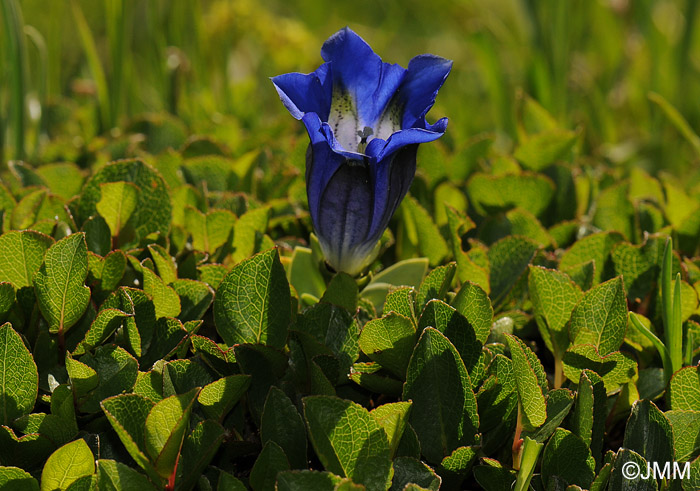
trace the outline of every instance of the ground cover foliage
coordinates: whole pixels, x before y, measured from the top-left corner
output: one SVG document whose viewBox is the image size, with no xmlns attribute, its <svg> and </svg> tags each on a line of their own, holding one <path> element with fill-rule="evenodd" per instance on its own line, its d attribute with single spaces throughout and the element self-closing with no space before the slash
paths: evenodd
<svg viewBox="0 0 700 491">
<path fill-rule="evenodd" d="M 483 129 L 498 130 L 474 136 L 474 122 L 448 129 L 449 141 L 419 148 L 417 177 L 382 239 L 382 251 L 367 273 L 357 278 L 327 270 L 310 227 L 303 173 L 307 141 L 274 101 L 279 121 L 256 114 L 277 96 L 263 77 L 296 68 L 305 55 L 312 66 L 320 44 L 293 22 L 281 30 L 297 60 L 275 53 L 236 87 L 224 113 L 214 116 L 216 93 L 178 87 L 179 69 L 161 74 L 169 88 L 149 114 L 133 114 L 146 97 L 125 103 L 126 89 L 112 67 L 100 93 L 99 57 L 87 63 L 99 90 L 68 100 L 45 101 L 45 119 L 25 122 L 26 135 L 9 122 L 5 154 L 0 180 L 0 489 L 250 489 L 256 490 L 417 489 L 698 489 L 700 485 L 700 260 L 700 188 L 694 178 L 638 164 L 655 155 L 677 155 L 667 169 L 691 169 L 698 137 L 687 120 L 662 95 L 653 95 L 654 124 L 675 136 L 671 144 L 652 144 L 609 115 L 589 112 L 579 127 L 566 109 L 568 94 L 540 87 L 560 87 L 556 63 L 529 88 L 537 99 L 515 89 Z M 691 467 L 683 479 L 630 477 L 624 469 L 677 462 Z M 217 69 L 204 70 L 208 54 L 189 55 L 214 88 Z M 269 13 L 251 24 L 264 39 L 265 23 L 282 18 Z M 492 46 L 482 37 L 474 42 L 484 57 Z M 603 149 L 596 141 L 634 135 Z M 589 19 L 607 19 L 591 1 Z M 185 10 L 172 13 L 184 25 L 190 18 Z M 223 2 L 209 5 L 225 21 Z M 453 118 L 451 103 L 435 111 Z M 246 2 L 233 2 L 235 12 L 244 15 Z M 157 87 L 156 69 L 143 77 Z M 75 1 L 71 19 L 84 15 Z M 676 84 L 660 79 L 656 90 Z M 136 54 L 123 65 L 138 67 Z M 187 53 L 169 52 L 182 62 Z M 89 49 L 91 32 L 82 28 Z"/>
</svg>

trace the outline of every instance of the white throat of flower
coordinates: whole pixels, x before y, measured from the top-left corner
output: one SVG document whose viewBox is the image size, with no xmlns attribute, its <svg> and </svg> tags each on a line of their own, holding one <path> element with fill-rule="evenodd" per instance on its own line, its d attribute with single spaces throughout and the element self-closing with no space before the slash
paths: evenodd
<svg viewBox="0 0 700 491">
<path fill-rule="evenodd" d="M 394 133 L 401 130 L 402 106 L 398 101 L 398 97 L 394 96 L 376 121 L 367 122 L 362 120 L 358 114 L 355 99 L 349 91 L 336 86 L 333 91 L 331 105 L 328 122 L 338 143 L 347 151 L 363 154 L 369 142 L 375 138 L 387 139 Z"/>
</svg>

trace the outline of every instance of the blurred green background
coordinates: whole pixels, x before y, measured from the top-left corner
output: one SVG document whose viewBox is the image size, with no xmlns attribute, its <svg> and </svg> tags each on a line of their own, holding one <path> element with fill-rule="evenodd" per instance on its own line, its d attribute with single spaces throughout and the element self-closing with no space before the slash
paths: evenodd
<svg viewBox="0 0 700 491">
<path fill-rule="evenodd" d="M 406 65 L 412 56 L 428 51 L 454 60 L 454 68 L 428 118 L 450 117 L 448 136 L 440 143 L 456 153 L 483 132 L 494 135 L 496 147 L 508 152 L 517 138 L 518 109 L 524 93 L 530 95 L 554 116 L 562 127 L 581 131 L 581 154 L 614 165 L 638 165 L 654 173 L 664 168 L 680 176 L 697 167 L 700 144 L 691 129 L 700 126 L 700 40 L 694 30 L 699 15 L 696 0 L 432 0 L 327 2 L 318 0 L 126 0 L 3 0 L 0 70 L 0 155 L 4 160 L 19 158 L 31 161 L 81 160 L 95 140 L 115 138 L 144 114 L 159 114 L 188 134 L 208 134 L 227 145 L 236 156 L 279 140 L 287 141 L 303 135 L 303 129 L 282 107 L 268 77 L 290 71 L 312 72 L 320 63 L 320 46 L 327 37 L 346 24 L 363 36 L 384 60 Z M 657 93 L 675 107 L 691 126 L 685 127 L 660 108 L 648 94 Z"/>
</svg>

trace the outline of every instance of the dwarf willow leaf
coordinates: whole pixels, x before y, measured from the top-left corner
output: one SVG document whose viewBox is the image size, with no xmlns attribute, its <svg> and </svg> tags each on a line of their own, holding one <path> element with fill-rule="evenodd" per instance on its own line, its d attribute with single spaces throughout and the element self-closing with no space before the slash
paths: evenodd
<svg viewBox="0 0 700 491">
<path fill-rule="evenodd" d="M 276 248 L 254 256 L 236 265 L 220 284 L 214 302 L 214 318 L 218 332 L 228 345 L 244 343 L 257 343 L 280 348 L 284 346 L 291 317 L 291 301 L 289 285 Z"/>
<path fill-rule="evenodd" d="M 233 261 L 237 263 L 249 257 L 260 250 L 261 238 L 268 226 L 270 210 L 266 207 L 249 210 L 238 218 L 234 226 L 233 231 L 233 245 L 234 251 L 232 255 Z"/>
<path fill-rule="evenodd" d="M 101 198 L 95 205 L 97 211 L 105 220 L 110 230 L 112 237 L 118 237 L 127 224 L 136 208 L 138 202 L 140 191 L 139 187 L 130 182 L 120 181 L 115 182 L 108 182 L 99 184 Z"/>
<path fill-rule="evenodd" d="M 568 485 L 576 485 L 585 489 L 589 487 L 595 476 L 595 462 L 586 443 L 577 435 L 558 427 L 544 449 L 542 460 L 542 481 L 545 486 L 549 486 L 552 478 L 557 477 L 561 479 Z"/>
<path fill-rule="evenodd" d="M 281 447 L 273 441 L 268 441 L 263 447 L 251 470 L 249 481 L 253 489 L 263 491 L 274 491 L 275 487 L 276 477 L 279 472 L 290 470 L 290 466 L 287 457 Z"/>
<path fill-rule="evenodd" d="M 289 460 L 291 468 L 302 469 L 307 467 L 307 437 L 303 419 L 290 399 L 282 390 L 275 387 L 271 387 L 266 399 L 261 419 L 260 437 L 263 444 L 272 441 L 280 446 Z"/>
<path fill-rule="evenodd" d="M 574 243 L 574 245 L 563 254 L 559 265 L 559 269 L 565 272 L 572 267 L 585 263 L 591 260 L 594 260 L 594 284 L 598 284 L 604 279 L 612 276 L 612 265 L 610 259 L 610 254 L 617 243 L 621 242 L 625 238 L 617 232 L 600 232 L 583 238 Z"/>
<path fill-rule="evenodd" d="M 246 375 L 232 375 L 227 377 L 223 377 L 212 382 L 204 386 L 198 396 L 198 400 L 205 414 L 210 418 L 221 422 L 246 391 L 250 384 L 250 376 Z"/>
<path fill-rule="evenodd" d="M 670 403 L 671 409 L 676 410 L 683 410 L 700 411 L 700 367 L 684 367 L 675 373 L 671 379 L 669 387 Z"/>
<path fill-rule="evenodd" d="M 8 425 L 16 418 L 30 412 L 34 406 L 38 391 L 38 374 L 36 365 L 31 354 L 25 346 L 20 336 L 14 331 L 8 322 L 0 327 L 0 424 Z"/>
<path fill-rule="evenodd" d="M 421 487 L 418 489 L 425 489 L 431 491 L 437 491 L 440 487 L 442 480 L 431 468 L 419 460 L 409 457 L 398 457 L 393 462 L 393 469 L 394 473 L 391 487 L 388 491 L 401 491 L 407 489 L 408 484 L 414 484 Z"/>
<path fill-rule="evenodd" d="M 605 427 L 605 421 L 607 414 L 605 386 L 601 377 L 596 373 L 589 370 L 583 370 L 580 375 L 574 410 L 570 419 L 570 425 L 571 431 L 579 436 L 591 449 L 591 453 L 597 463 L 600 459 Z"/>
<path fill-rule="evenodd" d="M 405 379 L 407 366 L 417 338 L 415 327 L 410 319 L 396 313 L 392 312 L 379 319 L 372 320 L 365 325 L 359 337 L 359 345 L 363 352 L 371 359 L 377 362 L 390 372 L 401 379 Z"/>
<path fill-rule="evenodd" d="M 623 447 L 633 451 L 644 457 L 647 461 L 661 463 L 674 461 L 673 435 L 670 422 L 652 401 L 642 400 L 634 403 L 625 431 Z"/>
<path fill-rule="evenodd" d="M 82 438 L 63 446 L 57 450 L 49 457 L 44 466 L 41 476 L 41 491 L 52 491 L 56 489 L 66 489 L 75 481 L 84 476 L 91 476 L 95 471 L 95 459 L 92 452 L 87 444 Z"/>
<path fill-rule="evenodd" d="M 419 438 L 423 454 L 429 462 L 438 464 L 456 448 L 474 443 L 479 423 L 476 400 L 471 388 L 470 377 L 457 350 L 444 335 L 435 329 L 428 327 L 423 331 L 410 359 L 403 391 L 403 400 L 411 400 L 413 404 L 409 419 Z"/>
<path fill-rule="evenodd" d="M 321 491 L 335 491 L 337 486 L 342 480 L 342 478 L 330 472 L 322 471 L 301 470 L 301 471 L 296 470 L 294 471 L 285 471 L 277 474 L 277 487 L 278 491 L 306 491 L 311 489 Z"/>
<path fill-rule="evenodd" d="M 493 309 L 487 293 L 479 286 L 473 283 L 465 282 L 451 303 L 452 306 L 470 322 L 474 329 L 477 340 L 483 344 L 487 341 L 490 332 L 493 316 Z"/>
<path fill-rule="evenodd" d="M 590 344 L 596 346 L 600 355 L 605 356 L 619 349 L 624 340 L 627 323 L 627 302 L 622 279 L 618 277 L 601 284 L 586 292 L 581 300 L 572 311 L 569 332 L 570 338 L 575 345 Z"/>
<path fill-rule="evenodd" d="M 125 246 L 136 245 L 144 238 L 150 234 L 157 233 L 167 234 L 170 228 L 171 214 L 171 203 L 167 187 L 163 179 L 157 171 L 139 160 L 122 160 L 107 164 L 99 169 L 84 186 L 76 207 L 77 215 L 79 223 L 83 223 L 89 216 L 97 214 L 97 205 L 102 198 L 102 184 L 109 183 L 125 182 L 133 184 L 141 191 L 138 195 L 136 204 L 130 218 L 130 228 L 133 227 L 133 236 L 120 241 Z"/>
<path fill-rule="evenodd" d="M 32 285 L 34 275 L 40 267 L 43 261 L 45 253 L 54 242 L 52 237 L 30 230 L 10 231 L 0 236 L 0 281 L 6 281 L 11 283 L 18 289 Z"/>
<path fill-rule="evenodd" d="M 0 489 L 4 489 L 16 491 L 39 491 L 39 483 L 31 474 L 17 467 L 0 467 Z"/>
<path fill-rule="evenodd" d="M 467 192 L 478 213 L 485 216 L 492 212 L 506 211 L 513 208 L 522 208 L 530 211 L 533 215 L 538 216 L 546 209 L 554 194 L 554 183 L 546 176 L 539 174 L 525 172 L 520 174 L 509 174 L 498 176 L 477 173 L 472 176 L 467 184 Z"/>
<path fill-rule="evenodd" d="M 182 489 L 191 489 L 203 473 L 205 468 L 210 464 L 227 434 L 225 429 L 217 422 L 210 420 L 205 420 L 198 423 L 185 439 L 182 446 L 181 455 L 178 462 L 178 475 L 181 471 L 181 476 L 178 480 Z"/>
<path fill-rule="evenodd" d="M 387 435 L 391 451 L 392 458 L 395 454 L 406 426 L 412 403 L 410 402 L 400 402 L 384 404 L 371 411 L 370 414 L 384 429 Z"/>
<path fill-rule="evenodd" d="M 74 325 L 80 318 L 84 312 L 90 299 L 90 289 L 84 285 L 88 271 L 88 259 L 85 238 L 83 233 L 77 233 L 60 240 L 49 248 L 45 255 L 44 262 L 34 277 L 34 283 L 40 310 L 47 321 L 51 332 L 64 332 Z"/>
<path fill-rule="evenodd" d="M 220 247 L 231 240 L 234 225 L 236 218 L 234 214 L 226 210 L 214 210 L 206 214 L 204 214 L 188 205 L 185 209 L 185 221 L 188 231 L 192 238 L 192 246 L 195 250 L 204 252 L 213 253 Z"/>
<path fill-rule="evenodd" d="M 113 460 L 101 459 L 97 461 L 97 489 L 107 491 L 117 491 L 129 489 L 135 489 L 147 491 L 156 489 L 154 485 L 149 481 L 147 477 L 128 466 L 120 462 Z"/>
<path fill-rule="evenodd" d="M 528 281 L 530 297 L 533 305 L 533 311 L 540 333 L 547 346 L 559 358 L 569 346 L 569 334 L 566 328 L 572 311 L 582 296 L 580 288 L 566 275 L 558 271 L 536 266 L 530 266 Z"/>
<path fill-rule="evenodd" d="M 385 314 L 393 312 L 409 319 L 415 320 L 414 304 L 416 290 L 412 287 L 404 286 L 390 289 L 387 295 L 384 306 L 383 311 Z"/>
<path fill-rule="evenodd" d="M 431 265 L 436 266 L 444 259 L 448 252 L 448 247 L 446 242 L 440 233 L 432 218 L 422 206 L 411 196 L 407 194 L 402 203 L 401 208 L 403 212 L 405 232 L 409 241 L 416 245 L 420 255 L 428 258 Z"/>
<path fill-rule="evenodd" d="M 445 265 L 439 266 L 432 270 L 425 278 L 421 284 L 417 294 L 416 303 L 416 310 L 421 311 L 429 301 L 434 299 L 443 300 L 450 286 L 456 272 L 457 266 L 455 262 L 450 262 Z"/>
<path fill-rule="evenodd" d="M 526 345 L 517 337 L 507 334 L 506 339 L 510 348 L 519 400 L 524 418 L 524 426 L 527 430 L 539 427 L 545 422 L 547 415 L 547 408 L 545 400 L 546 388 L 546 379 L 543 380 L 544 371 L 538 359 Z"/>
<path fill-rule="evenodd" d="M 311 441 L 318 456 L 326 469 L 338 475 L 350 478 L 355 483 L 365 485 L 367 490 L 386 490 L 390 481 L 391 464 L 389 443 L 386 432 L 364 408 L 352 402 L 328 396 L 310 396 L 303 399 L 304 414 L 308 427 Z"/>
<path fill-rule="evenodd" d="M 145 422 L 145 431 L 144 436 L 145 448 L 152 461 L 156 471 L 162 478 L 167 478 L 171 475 L 175 468 L 186 431 L 189 425 L 189 419 L 193 404 L 200 390 L 196 388 L 185 394 L 171 396 L 157 403 L 149 412 Z"/>
<path fill-rule="evenodd" d="M 602 378 L 606 391 L 610 393 L 616 390 L 623 384 L 635 377 L 637 370 L 637 365 L 630 355 L 618 351 L 602 357 L 595 346 L 587 344 L 572 346 L 563 356 L 563 367 L 564 375 L 570 380 L 574 381 L 578 380 L 582 371 L 586 369 L 592 370 Z"/>
<path fill-rule="evenodd" d="M 175 317 L 181 312 L 181 305 L 179 296 L 173 288 L 165 284 L 165 282 L 148 267 L 143 267 L 142 270 L 144 283 L 143 290 L 152 298 L 156 313 L 156 318 L 167 317 Z"/>
<path fill-rule="evenodd" d="M 488 251 L 488 258 L 490 266 L 489 282 L 490 286 L 490 296 L 495 306 L 502 303 L 521 276 L 527 269 L 539 246 L 531 240 L 523 237 L 510 236 L 502 239 L 491 246 Z"/>
<path fill-rule="evenodd" d="M 545 443 L 569 413 L 574 401 L 573 393 L 567 389 L 554 389 L 548 392 L 545 399 L 546 403 L 547 417 L 544 423 L 540 427 L 533 431 L 526 430 L 521 433 L 523 437 L 527 436 L 539 443 Z"/>
<path fill-rule="evenodd" d="M 700 438 L 697 437 L 700 435 L 700 411 L 678 410 L 672 410 L 664 413 L 664 415 L 671 425 L 673 436 L 673 446 L 675 454 L 675 461 L 684 462 L 697 456 L 700 451 Z"/>
<path fill-rule="evenodd" d="M 482 342 L 477 338 L 477 334 L 473 326 L 465 317 L 452 307 L 439 300 L 431 300 L 425 307 L 419 320 L 418 327 L 419 332 L 428 327 L 433 327 L 446 336 L 458 351 L 471 377 L 477 365 L 482 351 Z"/>
</svg>

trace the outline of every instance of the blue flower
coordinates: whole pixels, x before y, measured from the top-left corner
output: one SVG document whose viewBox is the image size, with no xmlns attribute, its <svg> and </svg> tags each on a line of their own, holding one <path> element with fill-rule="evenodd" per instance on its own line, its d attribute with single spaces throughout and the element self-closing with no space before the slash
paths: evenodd
<svg viewBox="0 0 700 491">
<path fill-rule="evenodd" d="M 310 137 L 306 166 L 306 178 L 308 202 L 312 223 L 327 262 L 333 269 L 353 274 L 361 272 L 373 258 L 373 252 L 396 209 L 409 189 L 416 171 L 416 153 L 418 144 L 436 140 L 445 133 L 448 118 L 443 118 L 430 126 L 424 117 L 434 103 L 437 93 L 451 70 L 452 61 L 428 54 L 414 57 L 406 69 L 396 64 L 384 63 L 365 41 L 347 27 L 332 35 L 324 44 L 320 52 L 325 62 L 311 74 L 291 73 L 273 77 L 272 81 L 282 101 L 294 118 L 302 120 Z"/>
</svg>

